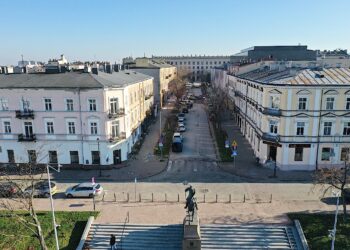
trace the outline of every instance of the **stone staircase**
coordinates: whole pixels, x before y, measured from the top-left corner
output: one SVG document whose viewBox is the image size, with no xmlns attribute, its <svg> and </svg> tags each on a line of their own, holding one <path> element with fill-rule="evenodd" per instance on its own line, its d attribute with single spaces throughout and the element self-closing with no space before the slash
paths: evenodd
<svg viewBox="0 0 350 250">
<path fill-rule="evenodd" d="M 216 224 L 201 225 L 202 249 L 208 249 L 212 250 L 219 249 L 274 249 L 303 250 L 302 245 L 297 232 L 294 226 L 266 225 L 254 224 L 238 225 Z M 140 225 L 126 224 L 123 234 L 123 224 L 92 224 L 87 241 L 91 250 L 96 249 L 109 249 L 109 241 L 111 233 L 115 235 L 118 243 L 118 250 L 122 249 L 129 250 L 181 250 L 183 234 L 183 225 Z"/>
<path fill-rule="evenodd" d="M 141 225 L 125 224 L 124 234 L 123 231 L 124 224 L 92 224 L 87 241 L 91 250 L 96 249 L 102 249 L 106 250 L 109 249 L 109 242 L 111 233 L 115 235 L 117 242 L 118 250 L 122 249 L 129 250 L 159 250 L 164 249 L 173 250 L 177 250 L 181 249 L 183 234 L 183 225 Z"/>
<path fill-rule="evenodd" d="M 302 250 L 300 239 L 294 226 L 264 225 L 254 224 L 256 225 L 236 225 L 213 224 L 209 225 L 201 225 L 201 235 L 202 241 L 201 243 L 202 249 L 208 249 L 212 250 L 217 249 L 289 249 L 293 249 Z"/>
</svg>

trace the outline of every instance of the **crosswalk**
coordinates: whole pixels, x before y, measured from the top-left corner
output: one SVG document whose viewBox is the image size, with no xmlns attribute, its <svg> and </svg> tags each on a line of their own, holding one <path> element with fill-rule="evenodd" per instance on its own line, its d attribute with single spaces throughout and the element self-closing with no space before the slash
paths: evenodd
<svg viewBox="0 0 350 250">
<path fill-rule="evenodd" d="M 303 250 L 301 242 L 294 226 L 252 224 L 240 225 L 216 224 L 211 224 L 207 225 L 201 225 L 201 249 L 215 250 L 224 249 L 257 249 Z M 110 235 L 115 234 L 117 241 L 118 249 L 133 250 L 139 250 L 143 249 L 152 250 L 159 250 L 163 249 L 172 250 L 182 250 L 183 226 L 179 224 L 171 225 L 162 225 L 126 224 L 123 231 L 124 224 L 92 224 L 87 242 L 91 250 L 108 249 Z"/>
</svg>

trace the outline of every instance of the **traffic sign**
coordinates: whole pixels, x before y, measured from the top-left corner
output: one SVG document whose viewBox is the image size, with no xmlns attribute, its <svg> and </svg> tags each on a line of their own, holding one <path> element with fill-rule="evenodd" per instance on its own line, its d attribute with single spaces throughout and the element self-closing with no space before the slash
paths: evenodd
<svg viewBox="0 0 350 250">
<path fill-rule="evenodd" d="M 231 156 L 232 157 L 238 156 L 237 155 L 237 151 L 235 150 L 233 150 Z"/>
<path fill-rule="evenodd" d="M 229 141 L 227 139 L 225 142 L 225 148 L 229 148 Z"/>
<path fill-rule="evenodd" d="M 163 143 L 161 142 L 159 142 L 159 147 L 163 147 Z"/>
<path fill-rule="evenodd" d="M 234 140 L 233 139 L 232 146 L 233 147 L 237 147 L 238 145 L 236 141 Z"/>
</svg>

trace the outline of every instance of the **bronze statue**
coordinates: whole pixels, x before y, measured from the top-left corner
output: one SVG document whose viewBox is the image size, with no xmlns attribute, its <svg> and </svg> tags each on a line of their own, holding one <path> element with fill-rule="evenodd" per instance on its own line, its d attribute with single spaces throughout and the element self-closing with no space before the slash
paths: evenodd
<svg viewBox="0 0 350 250">
<path fill-rule="evenodd" d="M 189 187 L 185 189 L 185 193 L 188 192 L 188 195 L 186 199 L 186 204 L 184 208 L 186 209 L 187 207 L 187 212 L 190 216 L 190 212 L 192 215 L 192 221 L 194 216 L 195 210 L 198 210 L 198 207 L 196 202 L 196 198 L 194 196 L 196 192 L 194 188 L 191 186 L 189 186 Z"/>
<path fill-rule="evenodd" d="M 186 208 L 184 209 L 188 208 L 190 202 L 194 196 L 195 194 L 195 189 L 190 185 L 189 187 L 185 189 L 185 193 L 187 192 L 189 193 L 186 199 L 186 204 L 184 208 Z"/>
</svg>

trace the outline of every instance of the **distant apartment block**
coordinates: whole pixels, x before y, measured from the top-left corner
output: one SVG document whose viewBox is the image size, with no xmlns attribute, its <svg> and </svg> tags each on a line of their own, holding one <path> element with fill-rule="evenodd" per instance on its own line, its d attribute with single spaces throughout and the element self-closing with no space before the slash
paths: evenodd
<svg viewBox="0 0 350 250">
<path fill-rule="evenodd" d="M 286 62 L 263 62 L 244 66 L 228 71 L 217 69 L 213 72 L 213 79 L 214 85 L 226 92 L 236 123 L 240 128 L 241 132 L 251 145 L 260 162 L 265 163 L 269 161 L 275 162 L 281 170 L 312 170 L 333 166 L 342 167 L 350 148 L 350 68 L 322 68 L 318 67 L 308 68 L 287 67 Z"/>
<path fill-rule="evenodd" d="M 229 56 L 166 56 L 164 57 L 154 57 L 152 58 L 165 60 L 167 63 L 177 67 L 179 74 L 188 74 L 193 81 L 210 81 L 210 77 L 211 69 L 218 67 L 222 67 L 231 60 Z"/>
<path fill-rule="evenodd" d="M 89 165 L 94 164 L 108 165 L 117 164 L 127 160 L 133 146 L 140 139 L 142 123 L 153 113 L 153 77 L 129 70 L 114 72 L 109 74 L 92 69 L 95 74 L 79 72 L 53 73 L 49 74 L 18 74 L 0 75 L 0 163 L 24 163 L 28 162 Z"/>
</svg>

